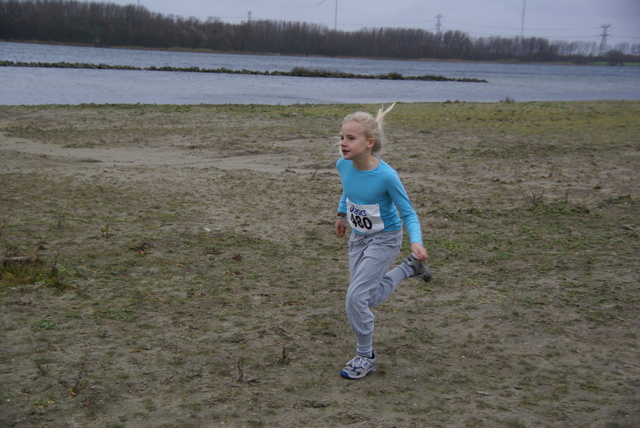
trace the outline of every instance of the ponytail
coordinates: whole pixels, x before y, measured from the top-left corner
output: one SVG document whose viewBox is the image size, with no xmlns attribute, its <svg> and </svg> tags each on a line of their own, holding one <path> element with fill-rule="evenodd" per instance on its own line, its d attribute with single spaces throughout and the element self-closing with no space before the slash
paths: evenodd
<svg viewBox="0 0 640 428">
<path fill-rule="evenodd" d="M 378 124 L 379 129 L 383 132 L 384 124 L 384 118 L 394 107 L 396 103 L 395 101 L 391 106 L 384 110 L 384 105 L 380 108 L 376 116 L 375 120 Z"/>
</svg>

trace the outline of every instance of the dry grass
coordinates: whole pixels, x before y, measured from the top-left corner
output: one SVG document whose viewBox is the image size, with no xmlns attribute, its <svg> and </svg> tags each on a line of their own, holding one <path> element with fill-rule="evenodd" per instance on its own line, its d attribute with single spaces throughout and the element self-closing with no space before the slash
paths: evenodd
<svg viewBox="0 0 640 428">
<path fill-rule="evenodd" d="M 2 327 L 0 426 L 224 426 L 634 427 L 639 425 L 640 368 L 638 362 L 639 148 L 639 102 L 588 102 L 584 103 L 399 104 L 388 119 L 389 147 L 383 158 L 397 168 L 421 218 L 435 280 L 427 285 L 408 280 L 377 312 L 375 344 L 380 360 L 378 372 L 357 383 L 342 380 L 337 373 L 353 352 L 353 339 L 342 309 L 347 276 L 346 241 L 335 236 L 331 226 L 341 186 L 333 167 L 338 152 L 333 144 L 342 116 L 357 109 L 375 110 L 379 106 L 150 106 L 0 107 L 0 235 Z"/>
</svg>

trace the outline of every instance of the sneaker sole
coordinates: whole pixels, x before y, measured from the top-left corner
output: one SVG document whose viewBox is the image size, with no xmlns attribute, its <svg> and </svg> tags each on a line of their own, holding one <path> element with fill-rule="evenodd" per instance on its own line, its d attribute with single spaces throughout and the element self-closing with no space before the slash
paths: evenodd
<svg viewBox="0 0 640 428">
<path fill-rule="evenodd" d="M 358 377 L 354 377 L 350 376 L 347 372 L 343 371 L 340 372 L 340 375 L 344 378 L 351 380 L 356 380 L 361 379 L 372 373 L 376 371 L 375 368 L 371 370 L 362 374 L 362 375 Z"/>
</svg>

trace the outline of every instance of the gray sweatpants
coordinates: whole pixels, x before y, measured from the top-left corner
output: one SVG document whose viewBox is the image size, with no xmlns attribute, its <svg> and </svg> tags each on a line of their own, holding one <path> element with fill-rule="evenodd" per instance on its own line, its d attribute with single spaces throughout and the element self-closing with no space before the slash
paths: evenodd
<svg viewBox="0 0 640 428">
<path fill-rule="evenodd" d="M 357 348 L 357 355 L 370 357 L 373 351 L 372 339 L 374 328 L 374 316 L 371 309 L 387 300 L 401 282 L 412 275 L 411 268 L 402 264 L 390 271 L 389 270 L 400 250 L 402 242 L 403 232 L 399 231 L 381 232 L 371 235 L 362 235 L 352 232 L 349 241 L 349 265 L 351 281 L 347 291 L 346 302 L 346 311 L 349 322 L 356 336 Z"/>
</svg>

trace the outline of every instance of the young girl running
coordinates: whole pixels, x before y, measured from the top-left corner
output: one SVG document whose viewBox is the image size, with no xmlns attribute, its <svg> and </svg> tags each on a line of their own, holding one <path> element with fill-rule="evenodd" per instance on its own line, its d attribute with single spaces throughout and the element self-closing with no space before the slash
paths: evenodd
<svg viewBox="0 0 640 428">
<path fill-rule="evenodd" d="M 356 357 L 347 363 L 340 373 L 344 377 L 350 379 L 360 379 L 376 370 L 376 357 L 373 347 L 374 316 L 371 309 L 387 300 L 401 282 L 409 277 L 417 277 L 429 282 L 431 278 L 430 270 L 422 263 L 428 256 L 423 245 L 419 220 L 396 171 L 374 154 L 381 149 L 384 142 L 383 128 L 385 115 L 394 107 L 395 103 L 386 110 L 380 109 L 375 119 L 370 113 L 358 112 L 346 116 L 342 123 L 340 139 L 340 151 L 343 157 L 338 160 L 336 166 L 340 174 L 343 191 L 339 204 L 335 229 L 339 236 L 345 236 L 347 221 L 352 230 L 349 240 L 349 259 L 350 281 L 346 298 L 346 311 L 349 322 L 356 336 Z M 411 254 L 395 269 L 388 271 L 400 251 L 403 235 L 402 227 L 403 221 L 411 241 Z"/>
</svg>

